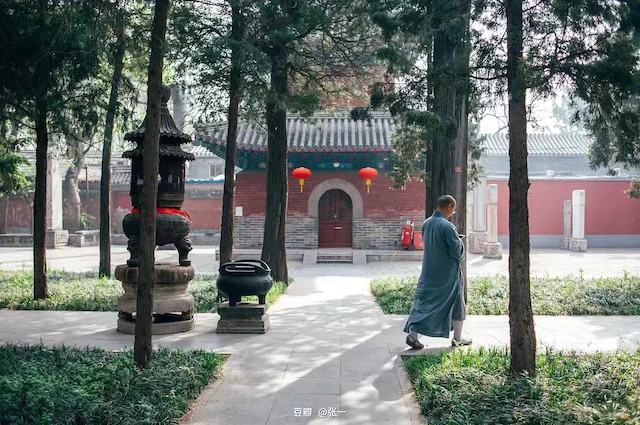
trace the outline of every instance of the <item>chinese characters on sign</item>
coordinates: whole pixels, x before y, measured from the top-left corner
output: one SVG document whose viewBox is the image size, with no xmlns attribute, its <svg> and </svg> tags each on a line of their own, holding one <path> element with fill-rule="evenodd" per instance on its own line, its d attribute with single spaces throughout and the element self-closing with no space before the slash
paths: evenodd
<svg viewBox="0 0 640 425">
<path fill-rule="evenodd" d="M 337 417 L 342 413 L 346 413 L 346 411 L 342 411 L 335 407 L 328 408 L 322 408 L 318 409 L 318 417 L 323 418 L 333 418 Z M 313 409 L 308 407 L 306 408 L 293 408 L 293 417 L 309 417 L 313 416 Z"/>
</svg>

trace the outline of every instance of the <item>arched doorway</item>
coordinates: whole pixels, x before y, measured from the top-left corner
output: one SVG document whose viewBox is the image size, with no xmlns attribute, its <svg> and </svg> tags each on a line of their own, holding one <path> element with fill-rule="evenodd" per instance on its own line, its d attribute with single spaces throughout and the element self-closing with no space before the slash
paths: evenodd
<svg viewBox="0 0 640 425">
<path fill-rule="evenodd" d="M 321 197 L 318 204 L 318 214 L 319 224 L 318 247 L 323 248 L 352 247 L 352 230 L 353 210 L 352 201 L 349 195 L 344 191 L 337 189 L 332 189 L 325 192 Z"/>
</svg>

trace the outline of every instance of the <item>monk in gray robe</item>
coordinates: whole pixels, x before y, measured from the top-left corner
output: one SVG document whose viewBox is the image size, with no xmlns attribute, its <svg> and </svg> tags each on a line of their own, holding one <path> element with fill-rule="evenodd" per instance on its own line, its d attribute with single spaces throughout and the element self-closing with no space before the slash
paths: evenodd
<svg viewBox="0 0 640 425">
<path fill-rule="evenodd" d="M 462 339 L 462 325 L 465 318 L 464 284 L 461 271 L 461 262 L 464 257 L 465 251 L 462 239 L 453 223 L 448 220 L 455 212 L 456 202 L 452 196 L 444 195 L 437 200 L 436 210 L 424 223 L 422 230 L 424 247 L 422 270 L 418 283 L 413 303 L 404 331 L 409 333 L 405 342 L 414 349 L 421 349 L 425 346 L 419 341 L 418 334 L 434 337 L 448 338 L 452 329 L 454 332 L 452 346 L 470 345 L 472 340 Z"/>
</svg>

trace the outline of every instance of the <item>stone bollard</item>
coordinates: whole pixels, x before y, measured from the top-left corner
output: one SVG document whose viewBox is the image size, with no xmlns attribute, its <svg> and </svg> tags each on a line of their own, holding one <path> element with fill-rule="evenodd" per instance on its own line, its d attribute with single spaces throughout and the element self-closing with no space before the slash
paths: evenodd
<svg viewBox="0 0 640 425">
<path fill-rule="evenodd" d="M 585 201 L 586 195 L 585 190 L 574 190 L 572 194 L 572 229 L 571 238 L 569 242 L 569 250 L 576 252 L 587 252 L 587 241 L 585 238 Z"/>
<path fill-rule="evenodd" d="M 156 263 L 155 268 L 155 282 L 153 286 L 153 313 L 152 334 L 156 335 L 163 334 L 170 334 L 188 331 L 194 327 L 194 297 L 187 292 L 188 283 L 194 278 L 194 269 L 190 266 L 181 266 L 176 264 Z M 121 282 L 125 292 L 118 300 L 118 312 L 117 331 L 129 334 L 135 334 L 136 295 L 138 274 L 138 268 L 124 264 L 116 266 L 115 277 Z"/>
<path fill-rule="evenodd" d="M 498 192 L 498 188 L 497 184 L 491 184 L 487 186 L 487 206 L 486 210 L 487 224 L 487 239 L 483 246 L 483 257 L 488 258 L 493 258 L 498 259 L 502 258 L 502 244 L 497 241 L 497 235 L 498 217 L 497 212 Z"/>
<path fill-rule="evenodd" d="M 63 229 L 63 207 L 62 184 L 62 177 L 58 166 L 58 162 L 52 153 L 47 153 L 47 172 L 46 179 L 47 183 L 46 194 L 46 225 L 47 229 L 46 238 L 46 244 L 47 248 L 57 248 L 68 244 L 69 235 L 68 231 Z"/>
<path fill-rule="evenodd" d="M 569 249 L 569 244 L 571 237 L 572 208 L 572 200 L 565 200 L 563 204 L 563 233 L 561 245 L 561 249 Z"/>
<path fill-rule="evenodd" d="M 484 252 L 483 246 L 487 239 L 486 224 L 486 204 L 485 200 L 486 186 L 484 181 L 475 189 L 474 189 L 470 197 L 470 210 L 472 211 L 470 223 L 471 223 L 471 230 L 469 233 L 469 237 L 467 247 L 470 253 L 481 254 Z"/>
</svg>

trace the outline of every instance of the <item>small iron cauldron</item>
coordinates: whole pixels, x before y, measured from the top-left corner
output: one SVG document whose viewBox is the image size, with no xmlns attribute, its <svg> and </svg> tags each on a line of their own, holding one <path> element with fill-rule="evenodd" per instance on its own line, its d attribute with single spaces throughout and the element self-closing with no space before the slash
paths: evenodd
<svg viewBox="0 0 640 425">
<path fill-rule="evenodd" d="M 260 260 L 241 260 L 222 265 L 219 270 L 219 276 L 217 280 L 216 285 L 220 294 L 229 299 L 229 306 L 234 306 L 240 301 L 242 296 L 257 295 L 259 304 L 265 304 L 267 294 L 273 285 L 273 280 L 270 274 L 272 269 L 264 262 Z"/>
</svg>

